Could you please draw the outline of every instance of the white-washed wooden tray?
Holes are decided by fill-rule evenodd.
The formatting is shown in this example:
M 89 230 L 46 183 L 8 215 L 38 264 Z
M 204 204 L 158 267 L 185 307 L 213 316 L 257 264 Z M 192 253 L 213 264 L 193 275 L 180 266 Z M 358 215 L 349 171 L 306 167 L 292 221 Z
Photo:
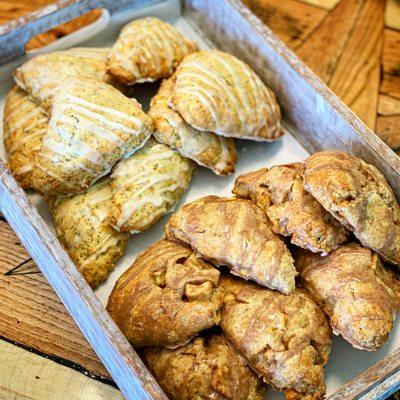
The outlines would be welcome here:
M 20 44 L 35 34 L 101 5 L 109 9 L 95 25 L 42 51 L 79 44 L 85 46 L 108 46 L 112 44 L 122 25 L 131 19 L 147 15 L 153 15 L 173 23 L 203 48 L 214 47 L 233 53 L 251 65 L 277 94 L 283 110 L 286 135 L 277 143 L 261 143 L 237 140 L 239 159 L 236 174 L 227 178 L 218 177 L 202 167 L 198 169 L 187 192 L 178 206 L 207 194 L 230 195 L 235 176 L 260 167 L 303 160 L 311 152 L 323 149 L 342 149 L 360 157 L 377 166 L 386 176 L 400 199 L 400 159 L 345 106 L 272 33 L 237 0 L 185 0 L 182 5 L 178 0 L 155 1 L 148 0 L 115 2 L 111 1 L 70 0 L 42 10 L 12 24 L 0 28 L 0 60 L 9 60 L 0 69 L 0 98 L 2 110 L 5 96 L 12 84 L 11 70 L 26 58 L 11 59 L 20 53 Z M 141 251 L 160 238 L 168 215 L 146 232 L 131 238 L 126 255 L 122 258 L 106 283 L 94 292 L 88 286 L 54 236 L 51 220 L 42 199 L 33 193 L 26 196 L 1 162 L 0 165 L 0 209 L 55 290 L 115 380 L 127 399 L 165 399 L 166 397 L 104 309 L 109 294 L 116 280 Z M 327 396 L 331 399 L 370 399 L 385 398 L 400 385 L 400 323 L 398 319 L 386 345 L 379 351 L 372 353 L 356 350 L 339 337 L 334 339 L 331 358 L 326 369 Z M 146 107 L 156 86 L 146 84 L 135 87 L 135 95 Z M 283 399 L 282 395 L 269 389 L 267 399 Z M 1 158 L 5 158 L 4 149 L 0 148 Z M 81 44 L 83 37 L 92 37 Z M 118 11 L 116 4 L 124 9 Z

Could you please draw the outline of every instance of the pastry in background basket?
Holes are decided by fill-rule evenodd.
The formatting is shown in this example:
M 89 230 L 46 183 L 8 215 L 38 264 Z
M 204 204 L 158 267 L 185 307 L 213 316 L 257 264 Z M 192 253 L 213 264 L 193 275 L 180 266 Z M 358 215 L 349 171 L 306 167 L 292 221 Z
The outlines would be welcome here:
M 106 72 L 106 62 L 109 51 L 107 48 L 71 48 L 71 49 L 40 55 L 27 61 L 14 71 L 14 78 L 17 84 L 29 94 L 31 98 L 37 102 L 37 104 L 42 104 L 45 111 L 49 111 L 55 91 L 60 86 L 64 88 L 66 84 L 64 80 L 71 77 L 88 78 L 111 83 L 112 79 Z
M 46 131 L 48 124 L 48 118 L 34 102 L 30 100 L 26 93 L 16 85 L 8 93 L 5 103 L 4 112 L 4 140 L 5 146 L 8 156 L 8 166 L 14 176 L 19 182 L 24 189 L 30 189 L 32 184 L 32 173 L 35 156 L 41 146 L 43 137 Z
M 219 323 L 223 297 L 223 289 L 218 286 L 220 274 L 213 266 L 197 258 L 190 248 L 165 240 L 161 240 L 153 245 L 140 255 L 133 264 L 118 280 L 109 298 L 107 309 L 116 323 L 132 345 L 136 347 L 153 346 L 161 346 L 172 348 L 184 345 L 200 332 Z
M 396 311 L 400 304 L 400 290 L 399 282 L 392 271 L 384 269 L 376 253 L 355 243 L 350 243 L 340 247 L 325 257 L 302 250 L 296 254 L 296 266 L 300 274 L 302 284 L 313 296 L 329 317 L 334 333 L 342 336 L 356 348 L 371 351 L 377 350 L 385 343 L 392 328 Z
M 340 222 L 356 236 L 364 246 L 376 251 L 388 261 L 394 264 L 400 265 L 400 209 L 395 197 L 383 174 L 375 167 L 366 163 L 362 160 L 340 151 L 321 151 L 306 159 L 304 175 L 304 187 L 309 192 Z
M 177 150 L 184 156 L 196 161 L 198 164 L 209 168 L 219 175 L 227 175 L 234 172 L 237 158 L 237 155 L 234 143 L 232 139 L 222 137 L 210 132 L 201 132 L 187 124 L 180 116 L 177 112 L 173 111 L 169 106 L 170 99 L 173 92 L 174 83 L 173 78 L 163 81 L 157 94 L 151 101 L 150 109 L 148 113 L 153 120 L 154 124 L 154 135 L 159 142 L 164 143 Z
M 207 337 L 198 337 L 188 344 L 175 350 L 163 349 L 146 349 L 143 353 L 143 357 L 148 367 L 171 400 L 206 400 L 210 399 L 221 400 L 263 400 L 264 388 L 260 381 L 244 360 L 221 335 L 214 334 Z
M 321 206 L 315 198 L 305 191 L 302 185 L 302 176 L 304 168 L 302 163 L 275 166 L 269 169 L 265 168 L 239 176 L 235 182 L 233 193 L 239 196 L 251 199 L 266 212 L 272 226 L 273 231 L 284 236 L 290 236 L 292 243 L 300 247 L 325 255 L 346 241 L 349 233 L 334 217 Z
M 57 236 L 83 276 L 93 289 L 106 279 L 114 268 L 116 262 L 125 252 L 129 234 L 116 232 L 108 223 L 107 219 L 112 201 L 112 194 L 108 179 L 104 180 L 91 187 L 86 193 L 69 198 L 59 198 L 51 197 L 48 201 L 50 210 L 53 216 Z
M 220 285 L 225 289 L 225 298 L 221 316 L 221 325 L 224 335 L 247 360 L 250 366 L 268 383 L 278 390 L 283 391 L 287 399 L 322 399 L 325 392 L 324 377 L 324 366 L 328 360 L 331 348 L 331 334 L 329 325 L 323 312 L 305 291 L 298 289 L 288 295 L 264 288 L 252 283 L 237 279 L 230 276 L 221 276 Z
M 65 86 L 56 92 L 53 103 L 49 127 L 43 139 L 42 149 L 37 153 L 33 173 L 33 187 L 42 193 L 69 195 L 85 191 L 98 179 L 109 172 L 115 163 L 123 157 L 128 156 L 143 145 L 152 132 L 152 121 L 143 111 L 138 102 L 125 96 L 116 89 L 105 83 L 87 79 L 71 78 L 64 82 Z
M 159 143 L 150 138 L 144 147 L 128 158 L 121 160 L 114 169 L 111 178 L 111 185 L 113 193 L 113 203 L 110 215 L 110 222 L 116 230 L 134 233 L 140 232 L 148 228 L 166 213 L 175 206 L 189 185 L 194 168 L 191 161 L 181 156 L 178 152 L 163 144 Z
M 172 216 L 165 227 L 165 234 L 168 239 L 189 244 L 200 257 L 212 262 L 217 266 L 226 265 L 234 275 L 255 281 L 261 285 L 286 293 L 290 293 L 294 290 L 296 272 L 290 252 L 280 238 L 274 234 L 268 224 L 265 214 L 259 207 L 249 200 L 232 198 L 223 198 L 215 196 L 208 196 L 187 204 Z
M 214 132 L 223 136 L 245 139 L 273 141 L 283 135 L 283 131 L 281 127 L 281 112 L 274 93 L 267 88 L 255 72 L 246 64 L 232 55 L 216 50 L 198 51 L 185 57 L 175 73 L 175 82 L 174 91 L 171 101 L 171 107 L 190 125 L 198 130 Z
M 125 84 L 131 84 L 143 82 L 152 82 L 161 78 L 166 78 L 171 76 L 177 66 L 186 55 L 198 49 L 197 46 L 186 38 L 171 25 L 156 18 L 148 17 L 132 21 L 122 29 L 116 42 L 110 51 L 107 66 L 107 71 L 117 79 Z

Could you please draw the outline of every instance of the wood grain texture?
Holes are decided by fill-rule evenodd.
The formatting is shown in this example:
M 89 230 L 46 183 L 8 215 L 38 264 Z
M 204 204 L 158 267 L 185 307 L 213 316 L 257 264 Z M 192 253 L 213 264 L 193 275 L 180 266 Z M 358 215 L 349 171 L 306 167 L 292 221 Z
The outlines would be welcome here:
M 400 99 L 400 75 L 396 75 L 384 74 L 383 77 L 380 88 L 380 92 L 389 96 L 393 97 L 397 99 Z
M 383 116 L 378 116 L 377 121 L 377 126 L 376 131 L 377 133 L 387 145 L 391 147 L 397 154 L 400 154 L 400 134 L 399 130 L 400 124 L 400 113 L 399 115 Z
M 383 37 L 384 15 L 384 2 L 381 0 L 364 0 L 360 13 L 350 37 L 347 45 L 329 82 L 330 87 L 361 119 L 371 129 L 375 128 L 379 87 L 380 83 L 380 57 L 382 49 Z
M 378 113 L 378 114 L 386 116 L 395 115 L 400 115 L 400 99 L 396 99 L 392 97 L 382 94 L 379 96 Z M 400 128 L 399 130 L 399 136 L 400 134 Z
M 312 5 L 317 6 L 324 9 L 329 10 L 333 9 L 339 2 L 341 0 L 301 0 L 304 2 Z
M 387 5 L 385 15 L 385 23 L 387 27 L 392 28 L 399 30 L 400 30 L 400 4 L 399 0 L 386 0 Z
M 45 355 L 64 359 L 87 371 L 89 374 L 110 380 L 110 376 L 50 286 L 9 226 L 6 222 L 0 221 L 0 278 L 0 335 L 9 340 L 31 348 Z
M 334 10 L 325 17 L 325 18 L 309 37 L 296 51 L 300 58 L 325 82 L 329 82 L 336 68 L 339 59 L 346 45 L 360 11 L 362 0 L 342 0 Z
M 396 75 L 400 75 L 400 32 L 392 29 L 385 29 L 384 36 L 384 45 L 382 59 L 382 63 L 383 71 L 388 74 Z
M 244 4 L 247 6 L 284 41 L 286 45 L 293 49 L 299 46 L 311 33 L 318 25 L 326 15 L 326 11 L 295 0 L 243 0 Z
M 69 368 L 15 346 L 0 339 L 0 398 L 3 400 L 45 400 L 50 399 L 65 400 L 123 400 L 121 393 L 116 389 L 108 385 L 89 378 L 82 374 Z

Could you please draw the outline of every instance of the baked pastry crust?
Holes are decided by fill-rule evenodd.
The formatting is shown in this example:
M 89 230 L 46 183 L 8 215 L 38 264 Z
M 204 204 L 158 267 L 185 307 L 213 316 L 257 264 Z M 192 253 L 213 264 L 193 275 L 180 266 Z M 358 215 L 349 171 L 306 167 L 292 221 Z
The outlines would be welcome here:
M 102 82 L 86 79 L 72 78 L 64 82 L 65 86 L 55 93 L 49 127 L 44 137 L 41 150 L 37 153 L 35 165 L 33 171 L 33 185 L 39 192 L 44 193 L 68 195 L 85 191 L 98 179 L 109 172 L 114 164 L 123 157 L 127 157 L 143 145 L 152 132 L 152 121 L 142 110 L 136 100 L 128 98 L 111 86 Z
M 214 334 L 206 338 L 198 337 L 188 344 L 175 350 L 161 349 L 149 349 L 144 351 L 143 355 L 145 362 L 171 400 L 226 400 L 230 399 L 241 400 L 263 400 L 263 388 L 261 382 L 246 364 L 244 360 L 227 342 L 222 336 Z
M 219 175 L 227 175 L 234 172 L 237 159 L 237 153 L 233 139 L 222 137 L 210 132 L 202 132 L 192 127 L 185 122 L 178 113 L 172 110 L 169 106 L 170 100 L 173 92 L 174 82 L 173 78 L 163 81 L 157 94 L 151 101 L 149 115 L 153 119 L 154 125 L 154 135 L 159 142 L 166 144 L 175 149 L 182 155 L 191 159 L 200 165 L 209 168 Z
M 340 334 L 356 348 L 371 351 L 377 350 L 385 343 L 392 328 L 396 310 L 399 305 L 399 298 L 398 283 L 393 273 L 389 270 L 385 270 L 376 253 L 355 243 L 349 243 L 335 250 L 325 258 L 305 251 L 299 251 L 296 256 L 296 265 L 301 277 L 302 284 L 313 296 L 329 317 L 333 331 L 336 335 Z
M 149 139 L 144 147 L 128 158 L 121 160 L 114 169 L 111 178 L 111 185 L 113 193 L 113 203 L 110 215 L 110 223 L 117 231 L 128 231 L 132 233 L 141 232 L 149 227 L 175 206 L 189 185 L 194 168 L 191 161 L 182 157 L 179 153 L 165 145 L 158 143 L 153 139 Z
M 116 323 L 132 345 L 136 347 L 153 346 L 161 346 L 171 348 L 175 348 L 186 344 L 202 330 L 210 328 L 219 323 L 223 297 L 223 290 L 218 285 L 220 272 L 209 264 L 202 261 L 195 256 L 190 248 L 165 240 L 161 240 L 153 245 L 140 255 L 133 264 L 118 280 L 109 298 L 107 309 Z
M 275 166 L 270 169 L 265 168 L 239 176 L 235 182 L 233 193 L 244 198 L 249 198 L 267 213 L 274 232 L 281 235 L 291 237 L 291 242 L 300 247 L 325 255 L 347 240 L 349 232 L 308 193 L 304 190 L 302 184 L 303 164 L 299 163 L 285 165 Z
M 25 92 L 16 85 L 9 92 L 5 101 L 4 114 L 4 141 L 6 150 L 8 154 L 8 166 L 14 176 L 19 182 L 24 189 L 30 189 L 32 182 L 32 172 L 35 156 L 41 146 L 43 136 L 46 131 L 48 123 L 48 118 L 35 103 L 31 101 Z
M 328 362 L 331 346 L 331 337 L 328 323 L 323 312 L 312 300 L 305 291 L 297 289 L 288 296 L 229 276 L 221 276 L 220 284 L 224 289 L 226 294 L 221 315 L 221 326 L 225 336 L 232 344 L 248 361 L 250 366 L 262 376 L 265 382 L 284 392 L 287 399 L 322 399 L 325 391 L 323 366 Z
M 49 199 L 49 207 L 54 219 L 57 236 L 83 276 L 93 289 L 106 279 L 114 268 L 116 262 L 125 252 L 129 234 L 117 232 L 109 226 L 107 219 L 112 199 L 112 194 L 108 179 L 91 187 L 86 193 L 69 198 L 57 198 L 53 197 Z
M 123 28 L 116 42 L 110 52 L 107 67 L 107 71 L 119 80 L 125 84 L 131 84 L 143 82 L 152 82 L 158 79 L 170 77 L 175 69 L 186 55 L 196 50 L 197 46 L 186 38 L 171 25 L 156 18 L 152 17 L 148 17 L 132 21 Z
M 106 74 L 106 61 L 110 50 L 106 48 L 71 48 L 71 49 L 40 55 L 27 61 L 14 71 L 14 78 L 17 84 L 30 95 L 31 98 L 38 104 L 42 104 L 44 111 L 49 112 L 53 97 L 58 87 L 65 87 L 66 83 L 63 80 L 73 77 L 93 79 L 110 83 L 112 81 L 110 76 Z
M 212 262 L 216 265 L 226 265 L 234 275 L 255 281 L 261 285 L 276 289 L 284 293 L 289 293 L 294 290 L 296 273 L 291 255 L 284 243 L 273 233 L 268 224 L 264 212 L 249 200 L 232 198 L 222 198 L 215 196 L 207 196 L 186 205 L 173 215 L 165 226 L 165 233 L 167 238 L 188 244 L 201 257 Z
M 304 174 L 304 186 L 323 206 L 327 210 L 347 228 L 353 232 L 363 245 L 377 252 L 388 261 L 394 264 L 400 265 L 400 209 L 395 197 L 383 174 L 375 167 L 366 163 L 362 160 L 340 151 L 324 151 L 316 153 L 306 160 L 306 166 Z
M 247 139 L 273 141 L 284 135 L 280 125 L 281 119 L 280 109 L 273 92 L 265 86 L 261 80 L 249 66 L 232 55 L 216 50 L 206 50 L 187 55 L 179 66 L 175 74 L 176 81 L 171 101 L 173 107 L 190 126 L 202 131 L 211 131 L 223 136 Z

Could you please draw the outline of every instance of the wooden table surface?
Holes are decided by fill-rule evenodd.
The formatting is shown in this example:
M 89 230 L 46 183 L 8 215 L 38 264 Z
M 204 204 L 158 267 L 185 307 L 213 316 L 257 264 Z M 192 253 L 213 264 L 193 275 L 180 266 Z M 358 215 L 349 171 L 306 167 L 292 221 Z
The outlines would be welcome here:
M 396 151 L 400 152 L 400 0 L 349 0 L 244 0 L 245 4 L 257 15 L 293 50 L 355 111 L 367 125 L 379 135 Z M 0 218 L 0 399 L 63 400 L 123 399 L 104 368 L 47 282 L 24 249 L 4 219 Z M 47 0 L 0 0 L 0 24 L 52 2 Z M 44 45 L 97 18 L 100 13 L 95 12 L 55 29 L 32 40 L 29 44 L 30 49 Z

